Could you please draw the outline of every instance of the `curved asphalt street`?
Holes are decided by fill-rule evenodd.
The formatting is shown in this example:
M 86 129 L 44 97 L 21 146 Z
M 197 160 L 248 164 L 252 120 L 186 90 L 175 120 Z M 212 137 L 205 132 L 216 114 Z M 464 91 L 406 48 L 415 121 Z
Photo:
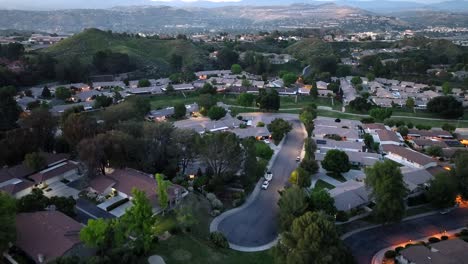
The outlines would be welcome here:
M 279 198 L 278 190 L 283 189 L 288 179 L 290 174 L 297 166 L 296 158 L 302 150 L 305 136 L 305 132 L 298 120 L 290 122 L 293 124 L 293 129 L 286 137 L 282 148 L 278 154 L 270 170 L 273 174 L 273 178 L 267 190 L 260 190 L 259 194 L 256 198 L 249 206 L 242 210 L 227 217 L 220 222 L 217 229 L 223 233 L 231 244 L 244 247 L 259 247 L 270 243 L 276 239 L 278 235 L 277 230 L 277 221 L 278 207 L 277 203 Z
M 433 215 L 418 218 L 391 225 L 378 227 L 356 233 L 344 239 L 345 244 L 349 247 L 356 260 L 360 264 L 370 264 L 374 255 L 379 251 L 385 248 L 415 240 L 425 237 L 441 233 L 445 231 L 454 230 L 468 225 L 468 208 L 458 208 L 444 215 L 438 213 Z

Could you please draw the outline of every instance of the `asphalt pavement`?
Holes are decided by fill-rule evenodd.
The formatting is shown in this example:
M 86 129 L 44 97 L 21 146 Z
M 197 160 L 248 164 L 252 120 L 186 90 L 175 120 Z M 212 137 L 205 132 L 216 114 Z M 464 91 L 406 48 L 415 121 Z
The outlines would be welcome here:
M 75 209 L 77 216 L 75 217 L 79 220 L 78 221 L 84 224 L 87 224 L 88 220 L 91 219 L 103 218 L 106 219 L 115 218 L 115 216 L 99 208 L 94 204 L 93 203 L 82 198 L 79 198 L 76 202 L 76 209 Z
M 344 240 L 345 244 L 349 247 L 356 260 L 360 264 L 370 264 L 374 255 L 379 251 L 385 248 L 404 243 L 410 243 L 410 240 L 415 241 L 420 238 L 440 234 L 445 231 L 452 230 L 467 226 L 468 222 L 468 208 L 458 208 L 445 215 L 437 214 L 405 221 L 395 224 L 378 227 L 359 232 L 348 237 Z
M 278 235 L 277 222 L 278 207 L 277 203 L 280 196 L 278 191 L 283 189 L 288 180 L 290 174 L 297 166 L 296 157 L 300 155 L 304 143 L 305 133 L 299 121 L 290 121 L 293 125 L 293 129 L 286 137 L 282 147 L 277 156 L 276 160 L 270 170 L 273 174 L 273 178 L 267 190 L 261 190 L 260 193 L 252 203 L 246 208 L 227 217 L 220 222 L 217 229 L 222 232 L 231 244 L 244 247 L 259 247 L 270 243 L 276 239 Z

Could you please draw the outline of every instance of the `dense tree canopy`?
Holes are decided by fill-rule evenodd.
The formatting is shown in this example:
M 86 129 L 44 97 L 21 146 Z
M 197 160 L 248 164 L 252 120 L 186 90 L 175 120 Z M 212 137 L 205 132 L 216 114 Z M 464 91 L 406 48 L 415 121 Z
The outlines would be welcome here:
M 446 173 L 442 173 L 436 175 L 430 182 L 430 187 L 427 193 L 428 199 L 434 207 L 439 208 L 445 208 L 453 206 L 455 203 L 455 199 L 458 193 L 458 186 L 456 177 L 452 175 Z
M 227 111 L 222 107 L 218 106 L 214 106 L 210 108 L 208 112 L 208 117 L 213 120 L 218 120 L 226 116 Z
M 383 121 L 388 118 L 390 118 L 393 112 L 391 108 L 375 108 L 370 110 L 369 115 L 378 121 Z
M 307 200 L 307 195 L 304 189 L 303 189 L 295 185 L 283 191 L 280 198 L 278 202 L 279 210 L 279 224 L 280 230 L 284 231 L 289 229 L 294 219 L 304 214 L 309 206 Z
M 330 171 L 334 173 L 343 173 L 349 171 L 351 167 L 349 162 L 349 158 L 347 154 L 343 151 L 335 149 L 331 150 L 329 150 L 326 154 L 323 161 L 321 162 L 322 166 L 325 170 Z
M 428 102 L 427 107 L 428 111 L 441 116 L 445 118 L 458 118 L 464 115 L 464 110 L 462 104 L 462 103 L 457 100 L 452 96 L 440 96 L 432 99 Z
M 0 191 L 0 223 L 2 227 L 0 230 L 0 252 L 5 252 L 9 247 L 9 243 L 14 243 L 16 240 L 16 223 L 15 219 L 16 215 L 16 200 L 6 193 L 7 192 Z
M 308 212 L 294 220 L 289 230 L 285 232 L 281 233 L 279 242 L 273 251 L 275 259 L 275 263 L 288 264 L 337 263 L 353 263 L 353 260 L 343 245 L 336 230 L 334 222 L 331 221 L 329 216 L 318 212 Z
M 244 93 L 246 92 L 239 94 L 237 101 L 239 105 L 243 106 L 248 107 L 252 106 L 254 101 L 255 101 L 255 95 L 251 93 Z
M 256 101 L 258 107 L 263 110 L 270 111 L 275 111 L 279 110 L 280 106 L 280 100 L 279 93 L 275 89 L 271 89 L 268 92 L 264 89 L 260 89 Z
M 13 99 L 16 94 L 16 89 L 11 86 L 9 87 L 1 87 L 0 90 L 0 130 L 8 130 L 16 127 L 16 122 L 18 119 L 21 112 L 21 108 L 17 104 L 17 102 Z
M 267 127 L 270 132 L 272 133 L 272 137 L 276 144 L 278 144 L 282 140 L 284 136 L 292 130 L 292 125 L 288 122 L 283 119 L 277 118 L 275 118 Z
M 396 163 L 390 160 L 386 160 L 383 162 L 376 162 L 373 167 L 366 168 L 365 173 L 366 173 L 366 177 L 365 181 L 366 185 L 372 189 L 371 196 L 375 199 L 376 205 L 373 210 L 373 214 L 376 220 L 384 223 L 393 222 L 397 222 L 401 220 L 405 213 L 405 207 L 404 200 L 407 194 L 407 190 L 400 169 Z

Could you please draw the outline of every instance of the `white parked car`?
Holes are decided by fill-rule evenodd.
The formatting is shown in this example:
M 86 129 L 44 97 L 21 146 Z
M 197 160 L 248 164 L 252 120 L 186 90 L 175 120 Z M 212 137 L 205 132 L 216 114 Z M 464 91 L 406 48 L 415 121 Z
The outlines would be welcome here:
M 268 143 L 269 145 L 270 141 L 269 139 L 265 139 L 264 141 L 267 145 Z
M 267 189 L 269 185 L 269 181 L 265 180 L 267 181 L 264 181 L 262 185 L 262 189 L 266 190 Z
M 273 176 L 272 172 L 268 171 L 265 175 L 265 180 L 270 181 L 271 181 Z
M 301 160 L 300 156 L 297 156 L 296 158 L 296 162 L 300 162 Z

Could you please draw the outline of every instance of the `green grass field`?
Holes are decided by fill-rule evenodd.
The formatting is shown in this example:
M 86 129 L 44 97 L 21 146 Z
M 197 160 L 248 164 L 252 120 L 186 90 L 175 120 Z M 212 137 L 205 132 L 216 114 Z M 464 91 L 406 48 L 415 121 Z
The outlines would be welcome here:
M 189 41 L 185 40 L 166 40 L 138 38 L 114 34 L 96 29 L 88 29 L 44 50 L 47 53 L 60 60 L 65 60 L 77 56 L 81 59 L 83 63 L 91 63 L 93 55 L 98 51 L 107 50 L 128 54 L 131 59 L 139 65 L 143 66 L 150 65 L 157 65 L 163 67 L 168 67 L 169 61 L 172 54 L 183 56 L 185 65 L 202 62 L 207 56 L 207 52 L 198 47 Z

